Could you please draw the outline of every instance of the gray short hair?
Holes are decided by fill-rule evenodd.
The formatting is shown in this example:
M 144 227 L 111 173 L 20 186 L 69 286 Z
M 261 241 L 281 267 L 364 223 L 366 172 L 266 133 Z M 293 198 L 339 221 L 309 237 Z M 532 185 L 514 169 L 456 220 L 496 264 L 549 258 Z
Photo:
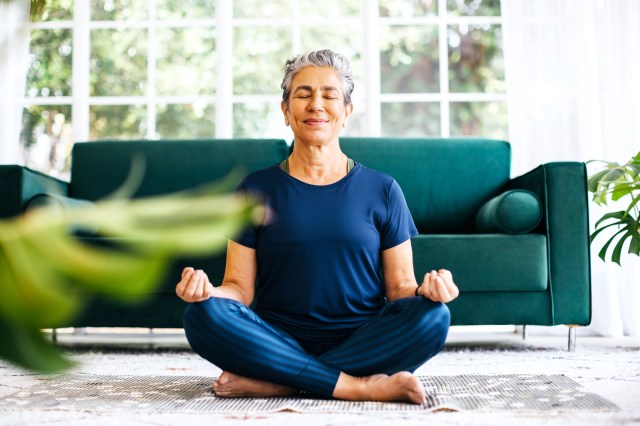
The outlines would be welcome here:
M 351 104 L 351 97 L 354 87 L 354 79 L 348 59 L 343 55 L 332 51 L 328 49 L 323 49 L 300 54 L 288 60 L 284 67 L 284 76 L 281 85 L 283 92 L 282 98 L 288 109 L 289 105 L 289 98 L 291 91 L 291 83 L 296 74 L 304 68 L 309 66 L 333 68 L 338 74 L 342 82 L 345 106 Z

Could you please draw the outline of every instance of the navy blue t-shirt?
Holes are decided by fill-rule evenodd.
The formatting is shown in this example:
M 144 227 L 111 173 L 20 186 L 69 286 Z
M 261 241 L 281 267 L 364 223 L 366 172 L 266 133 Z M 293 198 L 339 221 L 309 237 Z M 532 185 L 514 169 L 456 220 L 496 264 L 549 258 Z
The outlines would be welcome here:
M 354 168 L 342 179 L 330 185 L 313 185 L 305 183 L 291 176 L 276 165 L 249 175 L 239 186 L 239 190 L 261 197 L 268 208 L 264 223 L 250 227 L 233 241 L 256 250 L 258 267 L 257 300 L 255 310 L 262 319 L 284 329 L 298 339 L 323 344 L 337 344 L 379 312 L 386 304 L 384 285 L 381 276 L 381 251 L 394 247 L 416 235 L 417 231 L 401 190 L 393 178 L 383 173 L 374 171 L 356 163 Z

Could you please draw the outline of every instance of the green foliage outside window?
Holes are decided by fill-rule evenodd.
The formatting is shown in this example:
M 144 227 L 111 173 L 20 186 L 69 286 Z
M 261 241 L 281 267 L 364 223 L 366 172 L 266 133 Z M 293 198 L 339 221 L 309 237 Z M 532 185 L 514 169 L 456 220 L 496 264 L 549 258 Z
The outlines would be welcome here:
M 27 76 L 26 97 L 42 97 L 67 96 L 72 95 L 72 59 L 73 55 L 72 36 L 72 31 L 68 29 L 57 29 L 53 30 L 32 30 L 31 35 L 30 62 Z
M 145 95 L 147 88 L 147 30 L 141 29 L 115 30 L 107 29 L 91 30 L 90 91 L 90 96 L 122 96 Z
M 382 28 L 381 41 L 381 92 L 386 93 L 418 93 L 423 92 L 434 93 L 440 91 L 439 76 L 438 27 L 434 25 L 428 26 L 391 26 Z
M 156 63 L 156 94 L 161 95 L 171 95 L 175 96 L 192 95 L 212 95 L 216 93 L 216 47 L 215 28 L 210 28 L 198 27 L 194 28 L 163 28 L 157 30 Z
M 227 40 L 216 40 L 216 3 L 208 0 L 155 0 L 157 24 L 153 40 L 147 28 L 94 28 L 90 30 L 89 94 L 94 97 L 138 97 L 137 101 L 110 102 L 90 101 L 89 122 L 90 139 L 165 138 L 215 138 L 217 78 L 221 66 L 231 66 L 232 94 L 244 98 L 234 101 L 231 126 L 234 137 L 282 137 L 284 130 L 279 112 L 279 102 L 265 106 L 267 100 L 250 96 L 279 96 L 283 61 L 292 55 L 294 46 L 301 51 L 329 47 L 348 56 L 351 60 L 356 82 L 354 97 L 356 112 L 345 135 L 368 136 L 370 128 L 365 119 L 367 84 L 363 47 L 366 41 L 361 24 L 362 2 L 358 0 L 297 1 L 279 0 L 268 2 L 241 0 L 233 2 L 233 49 L 229 64 L 218 64 L 218 47 Z M 447 28 L 447 58 L 440 57 L 440 37 L 437 24 L 411 21 L 438 17 L 439 0 L 379 0 L 380 27 L 379 32 L 381 94 L 438 95 L 442 89 L 441 61 L 447 61 L 449 93 L 470 93 L 505 94 L 505 85 L 501 26 L 494 24 L 450 24 Z M 68 21 L 69 28 L 32 30 L 31 55 L 26 98 L 72 96 L 73 30 L 73 0 L 46 0 L 39 19 L 46 21 Z M 439 136 L 443 130 L 441 118 L 446 116 L 435 99 L 407 101 L 383 101 L 381 109 L 382 136 Z M 57 152 L 49 156 L 55 158 L 72 145 L 71 132 L 55 132 L 62 117 L 67 129 L 71 124 L 71 106 L 52 104 L 28 106 L 23 115 L 22 147 L 25 153 L 36 152 L 35 145 L 49 141 Z M 504 102 L 448 102 L 450 135 L 473 135 L 507 138 L 506 107 Z M 139 22 L 150 18 L 147 0 L 88 0 L 92 21 Z M 500 16 L 499 0 L 447 0 L 448 17 Z M 67 162 L 53 159 L 50 166 L 38 169 L 64 176 L 69 171 Z M 208 99 L 194 101 L 182 99 L 147 101 L 150 92 L 160 97 L 204 96 Z M 195 26 L 165 25 L 166 19 L 178 23 L 182 19 L 208 20 Z M 149 73 L 149 52 L 155 57 L 153 88 Z M 269 19 L 278 20 L 277 25 L 262 25 Z
M 193 104 L 158 104 L 156 112 L 156 134 L 159 139 L 198 139 L 211 138 L 211 135 L 215 135 L 215 106 L 203 103 L 195 103 Z
M 502 53 L 502 31 L 500 26 L 461 25 L 459 26 L 450 26 L 448 31 L 449 57 L 449 82 L 451 92 L 470 92 L 503 93 L 505 89 L 504 64 Z

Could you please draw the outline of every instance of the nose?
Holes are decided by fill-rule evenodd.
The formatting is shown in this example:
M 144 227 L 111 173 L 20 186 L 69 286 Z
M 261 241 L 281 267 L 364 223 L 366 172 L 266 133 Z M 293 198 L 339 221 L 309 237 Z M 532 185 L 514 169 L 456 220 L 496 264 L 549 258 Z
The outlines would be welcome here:
M 323 99 L 321 94 L 316 94 L 312 95 L 307 106 L 307 110 L 310 111 L 323 111 L 324 109 L 324 104 Z

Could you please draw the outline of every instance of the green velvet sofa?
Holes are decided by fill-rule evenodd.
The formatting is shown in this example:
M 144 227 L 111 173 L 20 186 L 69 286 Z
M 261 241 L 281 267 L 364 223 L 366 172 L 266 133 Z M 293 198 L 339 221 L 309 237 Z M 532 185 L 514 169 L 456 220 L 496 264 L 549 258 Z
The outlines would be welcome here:
M 519 324 L 524 325 L 586 325 L 590 323 L 591 307 L 586 171 L 584 163 L 562 162 L 544 164 L 521 176 L 510 178 L 511 145 L 503 141 L 473 138 L 343 138 L 340 145 L 346 154 L 367 167 L 386 172 L 395 178 L 402 188 L 420 234 L 412 240 L 416 278 L 420 281 L 424 273 L 432 269 L 450 269 L 461 291 L 460 297 L 450 304 L 453 325 Z M 278 163 L 289 154 L 290 148 L 283 139 L 237 140 L 134 141 L 77 143 L 72 151 L 72 170 L 70 182 L 63 182 L 19 166 L 0 166 L 0 217 L 9 217 L 22 213 L 33 196 L 55 190 L 72 199 L 95 201 L 113 192 L 127 177 L 133 154 L 142 152 L 146 158 L 146 175 L 135 196 L 141 197 L 172 192 L 219 180 L 235 168 L 247 173 Z M 214 284 L 223 278 L 224 254 L 204 258 L 175 260 L 172 271 L 145 303 L 133 306 L 115 304 L 96 298 L 82 316 L 69 325 L 83 326 L 181 327 L 184 304 L 173 294 L 180 270 L 186 265 L 204 268 Z

